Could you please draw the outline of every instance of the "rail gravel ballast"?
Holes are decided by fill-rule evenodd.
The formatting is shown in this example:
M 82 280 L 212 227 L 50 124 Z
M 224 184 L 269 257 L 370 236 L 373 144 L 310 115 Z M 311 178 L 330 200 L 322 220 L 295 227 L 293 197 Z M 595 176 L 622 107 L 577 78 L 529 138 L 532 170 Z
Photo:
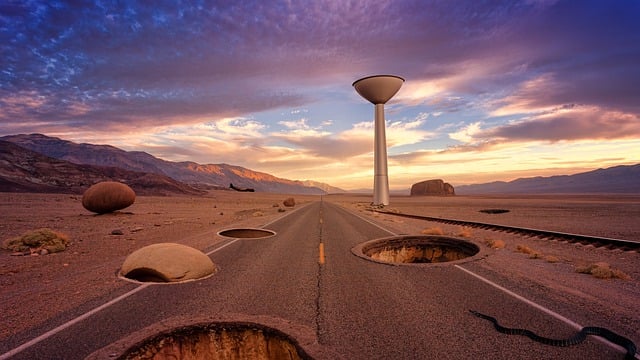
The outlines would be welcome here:
M 560 232 L 502 225 L 487 223 L 450 219 L 409 214 L 372 209 L 371 211 L 383 214 L 403 217 L 423 220 L 464 226 L 489 230 L 501 231 L 509 233 L 515 233 L 530 236 L 535 236 L 544 239 L 560 239 L 572 243 L 579 243 L 585 245 L 591 245 L 595 247 L 604 247 L 611 250 L 616 249 L 624 251 L 633 251 L 640 252 L 640 242 L 634 241 L 610 238 Z

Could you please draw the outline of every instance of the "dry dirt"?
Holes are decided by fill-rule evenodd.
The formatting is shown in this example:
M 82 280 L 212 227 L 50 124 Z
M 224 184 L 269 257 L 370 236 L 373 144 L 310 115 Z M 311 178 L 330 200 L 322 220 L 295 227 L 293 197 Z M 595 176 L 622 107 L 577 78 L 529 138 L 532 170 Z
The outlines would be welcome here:
M 233 227 L 260 227 L 292 210 L 281 204 L 289 195 L 222 191 L 212 191 L 207 196 L 138 197 L 132 206 L 113 214 L 95 215 L 82 207 L 80 195 L 0 193 L 0 240 L 18 236 L 27 231 L 45 227 L 68 235 L 71 245 L 63 252 L 37 256 L 12 256 L 9 251 L 0 250 L 0 310 L 0 342 L 15 333 L 38 326 L 59 314 L 101 297 L 114 297 L 130 284 L 117 278 L 116 274 L 126 257 L 136 249 L 158 242 L 178 242 L 207 252 L 224 239 L 216 232 Z M 439 228 L 444 234 L 467 238 L 486 248 L 491 255 L 475 263 L 485 273 L 504 280 L 501 284 L 540 289 L 550 302 L 573 303 L 584 312 L 599 314 L 598 318 L 611 318 L 613 330 L 623 333 L 638 343 L 640 339 L 640 316 L 636 310 L 640 301 L 640 253 L 614 251 L 495 232 L 378 214 L 368 211 L 371 196 L 347 195 L 326 195 L 323 200 L 340 204 L 363 217 L 372 219 L 399 234 L 419 234 L 426 229 Z M 386 210 L 436 217 L 486 222 L 640 241 L 640 196 L 618 196 L 444 197 L 393 197 Z M 575 272 L 577 267 L 603 262 L 627 275 L 628 279 L 601 279 Z M 295 196 L 296 207 L 307 202 L 320 200 L 320 196 Z M 541 255 L 535 258 L 517 250 L 518 246 L 526 246 Z M 486 242 L 504 243 L 503 248 L 491 249 Z M 484 209 L 508 209 L 502 213 L 480 212 Z M 123 235 L 112 235 L 113 230 L 120 230 Z

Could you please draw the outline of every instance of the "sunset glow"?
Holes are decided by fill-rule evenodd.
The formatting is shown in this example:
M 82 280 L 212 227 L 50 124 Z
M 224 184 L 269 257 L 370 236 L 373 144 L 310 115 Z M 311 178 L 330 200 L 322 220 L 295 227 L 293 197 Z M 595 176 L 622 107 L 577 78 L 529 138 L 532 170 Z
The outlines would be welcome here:
M 640 1 L 505 1 L 488 3 L 473 1 L 331 1 L 304 2 L 272 1 L 132 3 L 106 1 L 83 7 L 62 1 L 12 1 L 0 3 L 0 136 L 24 133 L 40 133 L 76 142 L 111 145 L 127 150 L 144 151 L 165 160 L 232 164 L 294 180 L 315 180 L 346 189 L 370 189 L 373 185 L 373 106 L 358 95 L 350 84 L 366 75 L 395 74 L 407 80 L 398 93 L 386 106 L 390 189 L 406 189 L 418 181 L 440 178 L 454 185 L 573 173 L 614 166 L 640 163 L 640 13 Z

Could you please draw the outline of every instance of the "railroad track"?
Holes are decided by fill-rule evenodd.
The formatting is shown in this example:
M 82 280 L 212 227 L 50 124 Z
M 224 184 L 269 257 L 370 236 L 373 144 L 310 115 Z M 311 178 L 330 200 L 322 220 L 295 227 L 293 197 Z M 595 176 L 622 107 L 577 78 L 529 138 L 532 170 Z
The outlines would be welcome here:
M 595 247 L 600 247 L 612 250 L 616 249 L 624 251 L 633 251 L 640 252 L 640 242 L 634 241 L 610 238 L 560 232 L 502 225 L 496 224 L 433 217 L 409 214 L 393 212 L 375 209 L 370 210 L 382 214 L 429 221 L 475 228 L 519 234 L 543 239 L 564 241 L 572 243 L 578 243 L 584 245 L 591 245 Z

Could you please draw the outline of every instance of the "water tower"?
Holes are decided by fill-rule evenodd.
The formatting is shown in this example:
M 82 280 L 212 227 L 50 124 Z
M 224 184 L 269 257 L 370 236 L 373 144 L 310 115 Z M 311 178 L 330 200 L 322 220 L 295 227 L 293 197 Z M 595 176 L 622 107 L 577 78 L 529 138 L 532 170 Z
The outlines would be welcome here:
M 376 75 L 362 78 L 356 81 L 352 84 L 357 92 L 363 97 L 375 105 L 375 115 L 374 156 L 374 192 L 373 205 L 389 205 L 389 189 L 387 163 L 387 155 L 384 110 L 384 104 L 398 92 L 405 80 L 399 76 L 389 75 Z

